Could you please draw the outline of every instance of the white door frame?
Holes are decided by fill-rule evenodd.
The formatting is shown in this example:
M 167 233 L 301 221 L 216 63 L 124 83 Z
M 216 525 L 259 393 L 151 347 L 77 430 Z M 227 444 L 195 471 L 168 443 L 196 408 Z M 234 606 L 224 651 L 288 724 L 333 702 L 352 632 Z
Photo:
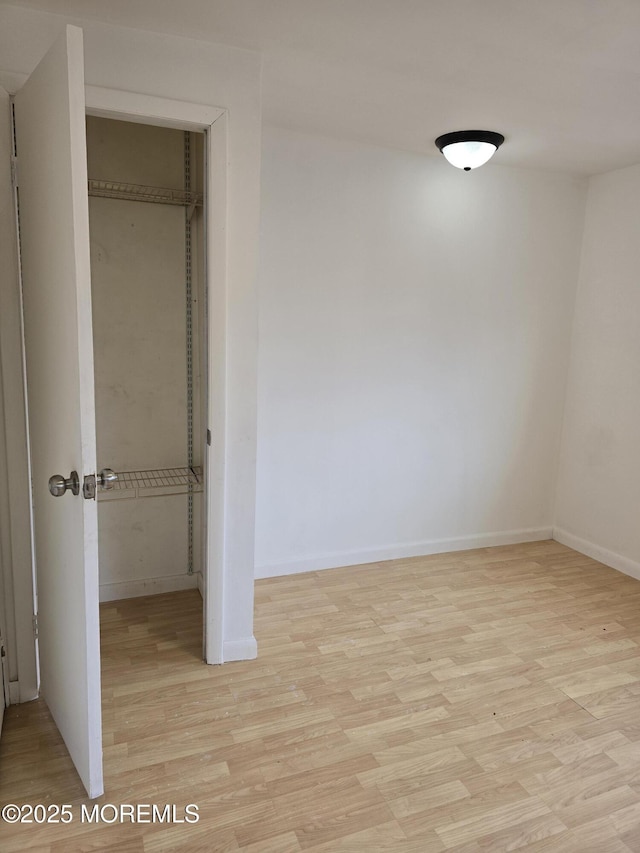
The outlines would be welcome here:
M 205 132 L 206 185 L 205 230 L 205 254 L 208 384 L 208 427 L 214 440 L 207 448 L 205 485 L 206 523 L 207 529 L 203 577 L 204 621 L 204 656 L 207 664 L 223 663 L 226 475 L 225 470 L 226 440 L 226 332 L 227 254 L 226 246 L 227 224 L 227 111 L 220 108 L 101 87 L 85 86 L 86 112 L 91 115 L 166 127 Z
M 9 680 L 8 657 L 9 651 L 7 647 L 5 623 L 5 605 L 4 582 L 3 578 L 2 565 L 0 565 L 0 651 L 1 655 L 0 660 L 0 734 L 1 732 L 5 708 L 9 703 L 10 699 L 9 694 Z
M 0 120 L 0 136 L 2 152 L 7 155 L 7 160 L 0 164 L 0 213 L 3 217 L 0 236 L 5 255 L 6 286 L 0 288 L 0 359 L 2 394 L 3 424 L 0 428 L 0 473 L 4 479 L 0 491 L 0 511 L 3 515 L 3 536 L 1 546 L 0 561 L 4 579 L 5 603 L 5 641 L 10 663 L 10 674 L 15 680 L 9 682 L 9 697 L 12 704 L 37 698 L 38 692 L 37 652 L 32 619 L 36 611 L 32 538 L 30 475 L 26 419 L 24 345 L 23 321 L 17 231 L 16 191 L 11 174 L 14 155 L 11 98 L 7 89 L 6 75 L 0 75 L 0 107 L 4 113 Z

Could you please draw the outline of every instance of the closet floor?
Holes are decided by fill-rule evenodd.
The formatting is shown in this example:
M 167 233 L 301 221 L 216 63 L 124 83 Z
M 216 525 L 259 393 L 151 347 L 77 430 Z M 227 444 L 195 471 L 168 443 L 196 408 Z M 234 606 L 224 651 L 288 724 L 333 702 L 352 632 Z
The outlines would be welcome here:
M 9 707 L 0 744 L 0 803 L 70 803 L 76 816 L 71 824 L 52 826 L 0 824 L 0 850 L 66 853 L 91 850 L 286 853 L 302 850 L 407 853 L 505 851 L 640 852 L 640 583 L 552 541 L 425 557 L 258 581 L 256 585 L 256 633 L 260 659 L 211 668 L 201 663 L 201 600 L 196 590 L 102 605 L 104 759 L 106 795 L 96 803 L 176 805 L 179 818 L 188 803 L 199 806 L 198 824 L 81 824 L 80 805 L 89 803 L 42 701 Z

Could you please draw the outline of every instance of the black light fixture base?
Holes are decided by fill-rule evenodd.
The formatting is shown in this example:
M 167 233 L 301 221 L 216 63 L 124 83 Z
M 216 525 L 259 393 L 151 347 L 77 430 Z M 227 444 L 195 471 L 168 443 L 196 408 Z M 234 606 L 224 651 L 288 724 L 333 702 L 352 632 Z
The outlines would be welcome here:
M 441 152 L 445 146 L 456 143 L 473 141 L 476 142 L 486 142 L 494 145 L 497 149 L 501 146 L 505 139 L 503 135 L 496 132 L 484 130 L 465 130 L 447 133 L 440 136 L 435 140 L 435 144 Z

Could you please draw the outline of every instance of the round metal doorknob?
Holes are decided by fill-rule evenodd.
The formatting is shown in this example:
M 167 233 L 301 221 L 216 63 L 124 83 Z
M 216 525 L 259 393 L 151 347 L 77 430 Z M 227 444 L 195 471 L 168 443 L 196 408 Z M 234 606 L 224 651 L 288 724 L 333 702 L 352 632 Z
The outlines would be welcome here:
M 112 489 L 114 484 L 118 479 L 118 475 L 112 469 L 104 468 L 98 473 L 98 482 L 101 488 L 105 490 Z
M 78 495 L 80 487 L 79 476 L 76 471 L 72 471 L 68 479 L 61 475 L 54 475 L 49 479 L 48 484 L 50 493 L 55 497 L 61 496 L 65 494 L 67 490 L 71 491 L 73 495 Z

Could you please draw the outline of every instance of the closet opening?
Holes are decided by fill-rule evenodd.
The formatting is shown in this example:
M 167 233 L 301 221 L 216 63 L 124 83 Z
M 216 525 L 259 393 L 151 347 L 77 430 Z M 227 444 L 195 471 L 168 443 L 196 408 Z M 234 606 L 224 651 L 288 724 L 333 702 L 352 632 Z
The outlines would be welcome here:
M 205 497 L 207 398 L 207 355 L 205 229 L 205 133 L 88 115 L 86 123 L 88 172 L 97 447 L 97 470 L 112 469 L 117 476 L 111 488 L 98 490 L 100 602 L 192 589 L 204 594 L 206 550 Z

